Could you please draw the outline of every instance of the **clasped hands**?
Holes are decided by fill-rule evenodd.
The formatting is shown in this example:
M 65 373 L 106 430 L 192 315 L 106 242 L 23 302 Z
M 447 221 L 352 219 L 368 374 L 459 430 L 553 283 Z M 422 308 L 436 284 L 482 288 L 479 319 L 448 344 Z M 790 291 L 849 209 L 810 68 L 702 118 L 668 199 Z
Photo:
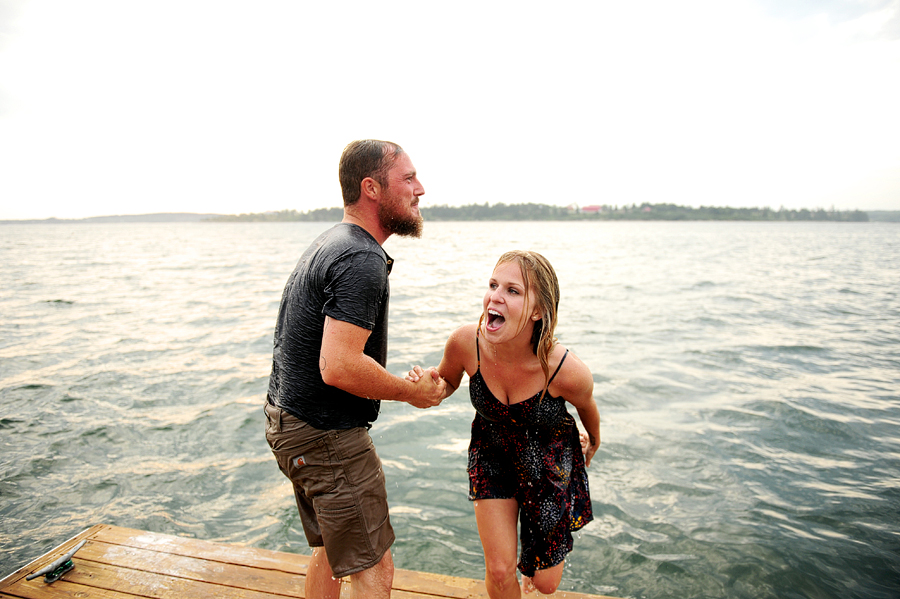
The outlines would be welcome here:
M 409 372 L 405 378 L 416 385 L 416 395 L 407 402 L 415 407 L 423 409 L 439 405 L 445 397 L 447 387 L 447 383 L 440 375 L 436 368 L 432 367 L 425 370 L 419 366 L 415 366 Z

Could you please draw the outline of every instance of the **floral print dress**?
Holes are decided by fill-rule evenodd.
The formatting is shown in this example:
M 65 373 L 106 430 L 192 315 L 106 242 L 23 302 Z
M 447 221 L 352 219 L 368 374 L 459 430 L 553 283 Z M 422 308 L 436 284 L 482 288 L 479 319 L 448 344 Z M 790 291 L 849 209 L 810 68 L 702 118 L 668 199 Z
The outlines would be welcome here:
M 574 419 L 567 411 L 564 399 L 546 396 L 541 392 L 519 403 L 507 405 L 497 400 L 488 387 L 480 371 L 480 348 L 478 348 L 478 369 L 470 380 L 470 399 L 477 412 L 473 424 L 468 456 L 469 500 L 476 501 L 482 499 L 516 499 L 519 505 L 521 549 L 518 568 L 525 576 L 534 576 L 535 570 L 550 568 L 563 561 L 573 546 L 572 532 L 581 528 L 593 519 L 587 476 L 578 430 Z M 554 379 L 568 354 L 568 350 L 550 380 Z

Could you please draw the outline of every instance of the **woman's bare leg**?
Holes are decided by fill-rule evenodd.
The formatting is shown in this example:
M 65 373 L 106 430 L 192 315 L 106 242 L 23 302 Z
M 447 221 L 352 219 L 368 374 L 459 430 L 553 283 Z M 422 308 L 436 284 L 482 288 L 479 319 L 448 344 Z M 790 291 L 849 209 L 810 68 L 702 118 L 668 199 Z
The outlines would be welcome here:
M 486 572 L 485 582 L 490 599 L 521 599 L 521 590 L 516 575 L 517 553 L 517 524 L 519 507 L 515 499 L 490 499 L 474 501 L 477 526 L 484 551 Z

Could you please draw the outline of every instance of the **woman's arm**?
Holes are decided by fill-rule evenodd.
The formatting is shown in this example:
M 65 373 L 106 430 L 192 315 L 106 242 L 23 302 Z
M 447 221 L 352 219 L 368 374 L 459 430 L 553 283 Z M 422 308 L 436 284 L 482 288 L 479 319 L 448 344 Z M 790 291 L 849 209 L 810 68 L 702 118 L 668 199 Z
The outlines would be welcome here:
M 454 331 L 449 337 L 445 345 L 444 354 L 436 372 L 446 383 L 446 388 L 443 399 L 453 394 L 461 383 L 463 375 L 467 370 L 467 364 L 475 361 L 475 337 L 477 325 L 466 325 Z M 419 366 L 415 366 L 408 375 L 407 379 L 415 382 L 427 373 Z
M 559 385 L 562 397 L 576 408 L 582 424 L 585 428 L 588 436 L 588 443 L 585 449 L 585 464 L 587 468 L 600 445 L 600 417 L 598 409 L 593 397 L 593 377 L 587 366 L 576 356 L 570 352 L 562 369 L 554 382 Z

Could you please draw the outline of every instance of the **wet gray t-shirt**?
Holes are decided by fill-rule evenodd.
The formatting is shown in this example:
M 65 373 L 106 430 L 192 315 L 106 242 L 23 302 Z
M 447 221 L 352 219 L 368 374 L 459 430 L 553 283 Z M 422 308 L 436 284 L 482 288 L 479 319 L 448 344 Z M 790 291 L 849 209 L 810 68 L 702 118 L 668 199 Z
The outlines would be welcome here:
M 373 237 L 358 225 L 340 223 L 319 236 L 304 253 L 286 284 L 281 301 L 274 337 L 273 365 L 268 388 L 269 401 L 298 418 L 319 429 L 345 429 L 360 426 L 369 426 L 378 416 L 381 401 L 359 397 L 323 383 L 319 367 L 320 352 L 325 315 L 372 331 L 363 352 L 385 367 L 387 352 L 387 326 L 389 291 L 388 277 L 393 262 Z

